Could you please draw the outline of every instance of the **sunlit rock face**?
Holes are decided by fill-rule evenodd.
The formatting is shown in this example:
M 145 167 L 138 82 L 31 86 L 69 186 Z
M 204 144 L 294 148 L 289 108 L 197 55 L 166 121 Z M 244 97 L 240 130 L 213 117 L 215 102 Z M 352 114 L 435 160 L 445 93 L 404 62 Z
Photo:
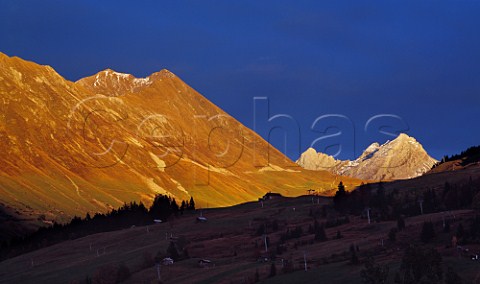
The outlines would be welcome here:
M 327 171 L 317 172 L 304 170 L 266 142 L 262 138 L 217 107 L 168 70 L 162 70 L 143 79 L 108 69 L 75 82 L 67 81 L 52 68 L 0 54 L 0 206 L 19 212 L 24 220 L 50 220 L 67 220 L 74 215 L 84 216 L 88 212 L 104 212 L 130 201 L 142 201 L 148 205 L 155 194 L 167 194 L 181 201 L 194 197 L 199 207 L 225 206 L 258 199 L 270 190 L 288 196 L 304 194 L 311 187 L 324 194 L 331 194 L 337 180 L 335 176 Z M 362 181 L 353 178 L 343 180 L 350 189 Z
M 434 158 L 430 157 L 421 144 L 414 138 L 402 133 L 397 138 L 382 145 L 374 143 L 367 148 L 356 160 L 350 161 L 346 161 L 336 160 L 332 157 L 323 153 L 318 153 L 311 148 L 304 152 L 297 161 L 297 164 L 306 169 L 313 170 L 327 170 L 335 174 L 353 177 L 366 180 L 387 180 L 408 179 L 416 177 L 428 172 L 437 161 Z

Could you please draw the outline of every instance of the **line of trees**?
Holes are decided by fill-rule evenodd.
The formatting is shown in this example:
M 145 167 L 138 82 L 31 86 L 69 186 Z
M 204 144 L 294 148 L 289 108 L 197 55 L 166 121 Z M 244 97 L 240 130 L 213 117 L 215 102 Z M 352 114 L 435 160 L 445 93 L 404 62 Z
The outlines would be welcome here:
M 14 238 L 8 242 L 0 243 L 0 260 L 12 257 L 61 242 L 67 240 L 77 239 L 92 234 L 129 228 L 133 226 L 142 226 L 152 224 L 154 219 L 159 219 L 166 223 L 173 216 L 183 215 L 184 211 L 195 210 L 195 202 L 193 197 L 188 201 L 182 201 L 179 206 L 174 198 L 163 195 L 156 195 L 151 206 L 147 209 L 144 204 L 133 202 L 124 205 L 105 214 L 97 213 L 92 217 L 87 213 L 84 219 L 76 216 L 67 224 L 54 223 L 51 227 L 41 227 L 35 232 L 27 236 Z
M 424 214 L 452 210 L 474 208 L 480 208 L 480 179 L 473 180 L 471 177 L 468 182 L 455 184 L 445 183 L 443 189 L 426 189 L 403 191 L 396 189 L 386 191 L 383 183 L 371 184 L 366 184 L 362 185 L 352 192 L 346 192 L 342 183 L 340 182 L 337 192 L 333 199 L 335 209 L 343 213 L 347 213 L 358 215 L 365 213 L 366 209 L 370 207 L 372 220 L 396 220 L 401 216 L 413 216 L 421 214 L 422 209 Z
M 450 156 L 444 156 L 441 163 L 446 162 L 458 160 L 462 160 L 462 165 L 464 166 L 475 162 L 479 162 L 480 160 L 480 144 L 479 146 L 475 146 L 471 147 L 464 151 L 463 151 L 459 154 L 454 155 Z
M 444 269 L 445 265 L 439 252 L 433 248 L 420 246 L 411 246 L 406 248 L 401 263 L 400 267 L 394 275 L 393 279 L 394 283 L 403 284 L 430 283 L 436 283 L 459 284 L 464 283 L 463 279 L 449 266 Z M 361 272 L 362 283 L 369 284 L 374 284 L 389 283 L 389 266 L 385 264 L 379 264 L 375 263 L 374 259 L 370 257 L 365 262 L 365 267 Z

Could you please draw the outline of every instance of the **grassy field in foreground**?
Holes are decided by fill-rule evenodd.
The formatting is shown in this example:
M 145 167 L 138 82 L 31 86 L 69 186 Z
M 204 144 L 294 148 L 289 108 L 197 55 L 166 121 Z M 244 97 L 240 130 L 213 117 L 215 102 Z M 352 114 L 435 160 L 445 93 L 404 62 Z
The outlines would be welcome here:
M 170 243 L 170 237 L 179 238 L 185 241 L 190 258 L 176 262 L 172 266 L 161 266 L 161 275 L 163 283 L 253 283 L 257 270 L 261 283 L 359 283 L 362 264 L 355 265 L 349 264 L 349 248 L 352 243 L 359 247 L 358 255 L 361 263 L 369 255 L 373 255 L 378 262 L 389 264 L 391 280 L 400 264 L 404 248 L 413 242 L 418 242 L 421 226 L 425 220 L 434 221 L 437 225 L 442 219 L 442 213 L 428 214 L 406 219 L 406 229 L 398 233 L 396 242 L 389 242 L 387 236 L 390 229 L 396 226 L 396 222 L 382 222 L 370 224 L 360 217 L 350 216 L 350 223 L 326 229 L 328 240 L 324 242 L 313 242 L 314 236 L 308 232 L 308 227 L 314 223 L 309 213 L 331 203 L 331 199 L 305 196 L 296 198 L 279 198 L 266 201 L 263 208 L 258 201 L 227 208 L 201 210 L 208 220 L 205 224 L 194 222 L 200 212 L 187 213 L 169 222 L 145 227 L 135 227 L 113 232 L 97 234 L 65 242 L 0 262 L 0 283 L 78 283 L 87 277 L 93 277 L 97 274 L 108 273 L 109 268 L 124 264 L 132 274 L 124 283 L 157 283 L 157 271 L 155 265 L 147 262 L 158 254 L 164 256 Z M 451 234 L 442 232 L 437 228 L 438 233 L 433 244 L 443 256 L 444 262 L 454 267 L 467 283 L 475 283 L 480 264 L 463 257 L 458 257 L 454 249 L 445 247 L 450 243 Z M 285 242 L 286 250 L 277 256 L 275 277 L 269 278 L 271 263 L 258 262 L 258 257 L 264 255 L 264 241 L 262 236 L 256 234 L 258 228 L 274 220 L 278 222 L 278 230 L 266 231 L 271 242 L 269 251 L 276 250 L 276 245 L 287 229 L 293 230 L 297 226 L 303 227 L 302 237 L 290 239 Z M 468 210 L 453 212 L 458 222 L 476 213 Z M 294 271 L 290 273 L 283 273 L 280 258 L 291 261 Z M 208 259 L 215 263 L 215 267 L 201 268 L 198 264 L 199 259 Z M 306 256 L 308 271 L 304 272 L 304 252 Z M 336 239 L 337 232 L 341 232 L 342 239 Z M 327 221 L 320 217 L 319 223 Z

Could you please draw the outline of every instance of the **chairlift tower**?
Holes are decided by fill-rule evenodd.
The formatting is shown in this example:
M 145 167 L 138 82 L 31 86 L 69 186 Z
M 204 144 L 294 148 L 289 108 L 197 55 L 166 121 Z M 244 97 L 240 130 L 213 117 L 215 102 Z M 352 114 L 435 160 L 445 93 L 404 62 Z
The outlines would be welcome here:
M 306 253 L 304 250 L 303 254 L 304 258 L 304 267 L 306 273 L 307 271 L 307 264 L 306 257 Z
M 265 249 L 266 254 L 268 252 L 268 248 L 267 237 L 267 228 L 265 223 L 264 237 Z
M 371 208 L 368 207 L 364 209 L 367 211 L 368 224 L 371 224 L 370 212 Z

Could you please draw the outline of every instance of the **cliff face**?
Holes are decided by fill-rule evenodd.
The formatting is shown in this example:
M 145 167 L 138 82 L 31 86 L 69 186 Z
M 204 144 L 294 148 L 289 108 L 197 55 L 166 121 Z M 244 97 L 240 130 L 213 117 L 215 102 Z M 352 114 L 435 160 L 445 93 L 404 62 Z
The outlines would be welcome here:
M 327 170 L 335 174 L 353 177 L 366 180 L 387 180 L 408 179 L 416 177 L 428 172 L 437 161 L 428 155 L 421 144 L 414 138 L 404 134 L 400 134 L 397 138 L 382 145 L 375 143 L 369 146 L 356 160 L 350 161 L 346 161 L 336 160 L 332 157 L 322 153 L 318 153 L 311 148 L 304 152 L 296 162 L 305 169 L 316 170 Z

